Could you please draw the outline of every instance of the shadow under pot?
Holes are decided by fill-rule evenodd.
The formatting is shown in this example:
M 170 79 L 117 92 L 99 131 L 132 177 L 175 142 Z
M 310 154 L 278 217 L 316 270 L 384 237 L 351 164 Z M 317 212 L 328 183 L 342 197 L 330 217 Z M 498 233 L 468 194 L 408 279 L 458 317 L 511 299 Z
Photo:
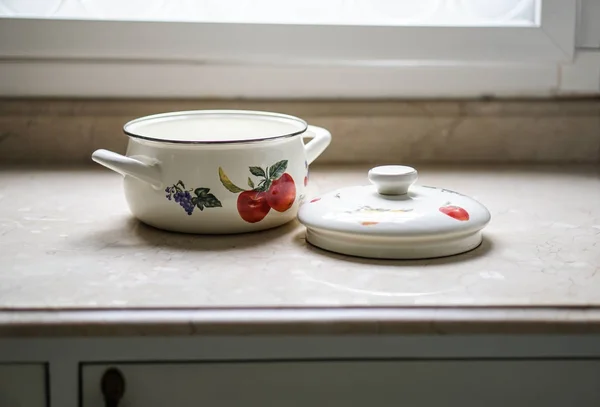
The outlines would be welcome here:
M 125 124 L 124 131 L 129 138 L 126 156 L 102 149 L 95 151 L 92 156 L 93 160 L 123 175 L 125 196 L 132 214 L 144 223 L 158 228 L 177 232 L 207 234 L 226 234 L 250 232 L 276 227 L 294 219 L 305 195 L 309 165 L 326 149 L 332 139 L 330 133 L 322 128 L 309 125 L 300 118 L 277 113 L 227 110 L 209 110 L 166 113 L 139 118 Z

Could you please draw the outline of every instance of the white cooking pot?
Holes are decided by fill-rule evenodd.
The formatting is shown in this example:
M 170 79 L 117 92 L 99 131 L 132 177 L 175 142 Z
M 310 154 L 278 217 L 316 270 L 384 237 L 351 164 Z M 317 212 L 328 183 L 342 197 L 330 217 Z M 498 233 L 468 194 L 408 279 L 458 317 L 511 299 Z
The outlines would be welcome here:
M 93 160 L 123 175 L 125 194 L 131 213 L 143 222 L 158 228 L 179 232 L 221 234 L 256 231 L 279 226 L 295 218 L 304 196 L 308 177 L 308 165 L 322 153 L 331 141 L 331 134 L 323 128 L 308 126 L 306 122 L 293 116 L 264 112 L 223 110 L 206 110 L 159 114 L 136 119 L 124 125 L 124 132 L 130 137 L 126 156 L 105 150 L 96 150 L 92 156 Z M 305 145 L 304 138 L 312 139 Z

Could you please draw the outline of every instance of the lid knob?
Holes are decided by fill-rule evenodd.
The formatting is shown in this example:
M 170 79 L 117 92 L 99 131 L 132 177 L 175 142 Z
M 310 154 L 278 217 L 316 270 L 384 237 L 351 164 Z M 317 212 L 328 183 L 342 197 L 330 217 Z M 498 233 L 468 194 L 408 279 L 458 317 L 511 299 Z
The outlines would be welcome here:
M 407 193 L 409 188 L 418 178 L 418 172 L 413 168 L 408 166 L 390 165 L 385 166 L 379 166 L 371 169 L 368 174 L 368 178 L 371 183 L 375 185 L 379 194 L 386 195 L 402 195 Z

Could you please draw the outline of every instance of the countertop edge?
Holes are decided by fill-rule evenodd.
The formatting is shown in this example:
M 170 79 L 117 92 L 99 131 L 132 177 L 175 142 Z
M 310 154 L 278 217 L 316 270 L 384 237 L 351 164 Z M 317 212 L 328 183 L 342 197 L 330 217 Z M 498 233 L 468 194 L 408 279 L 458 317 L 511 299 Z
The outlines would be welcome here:
M 271 336 L 300 335 L 395 335 L 403 334 L 422 335 L 505 334 L 600 334 L 600 307 L 447 307 L 314 308 L 291 308 L 151 309 L 37 310 L 0 310 L 0 337 L 112 337 L 135 336 L 194 336 L 267 335 Z

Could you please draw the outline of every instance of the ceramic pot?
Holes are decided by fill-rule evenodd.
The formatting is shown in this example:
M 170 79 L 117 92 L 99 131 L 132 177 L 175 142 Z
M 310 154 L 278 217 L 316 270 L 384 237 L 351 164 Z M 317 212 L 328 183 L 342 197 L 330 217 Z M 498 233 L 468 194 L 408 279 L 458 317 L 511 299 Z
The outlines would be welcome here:
M 161 229 L 189 233 L 224 234 L 256 231 L 279 226 L 295 218 L 299 207 L 304 198 L 308 175 L 308 167 L 329 145 L 332 136 L 326 129 L 311 126 L 297 117 L 267 112 L 217 110 L 167 113 L 138 118 L 124 125 L 124 133 L 130 136 L 126 156 L 105 150 L 97 150 L 91 155 L 94 161 L 124 175 L 124 191 L 131 212 L 142 222 Z M 305 145 L 304 139 L 311 139 Z

